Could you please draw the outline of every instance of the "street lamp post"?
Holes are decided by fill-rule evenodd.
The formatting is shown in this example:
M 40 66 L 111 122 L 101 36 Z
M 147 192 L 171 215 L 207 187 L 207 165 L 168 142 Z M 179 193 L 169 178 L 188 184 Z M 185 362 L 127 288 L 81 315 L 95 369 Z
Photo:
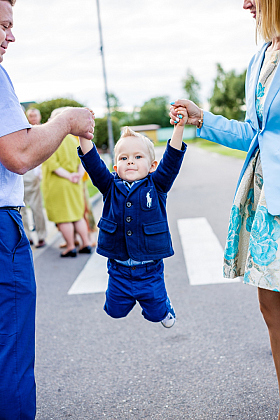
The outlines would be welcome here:
M 103 75 L 105 88 L 105 92 L 107 107 L 107 123 L 108 131 L 109 143 L 109 147 L 112 164 L 112 167 L 114 164 L 114 141 L 112 125 L 110 107 L 108 90 L 107 85 L 107 81 L 105 63 L 103 47 L 103 43 L 102 30 L 101 24 L 100 13 L 99 0 L 96 0 L 97 7 L 98 23 L 100 39 L 100 50 L 102 59 Z

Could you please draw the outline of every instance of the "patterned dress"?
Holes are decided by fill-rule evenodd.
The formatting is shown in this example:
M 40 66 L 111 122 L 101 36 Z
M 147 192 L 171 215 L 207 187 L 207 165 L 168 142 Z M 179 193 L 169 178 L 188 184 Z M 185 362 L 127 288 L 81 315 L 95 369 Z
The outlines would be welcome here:
M 254 285 L 258 287 L 280 292 L 280 216 L 273 216 L 268 212 L 264 195 L 261 159 L 259 148 L 256 152 L 251 160 L 243 176 L 235 197 L 230 216 L 229 227 L 224 257 L 224 276 L 228 278 L 234 278 L 240 276 L 244 276 L 244 283 Z M 266 52 L 257 87 L 256 98 L 256 109 L 260 127 L 262 126 L 263 106 L 268 91 L 274 76 L 279 61 L 280 55 L 279 51 Z

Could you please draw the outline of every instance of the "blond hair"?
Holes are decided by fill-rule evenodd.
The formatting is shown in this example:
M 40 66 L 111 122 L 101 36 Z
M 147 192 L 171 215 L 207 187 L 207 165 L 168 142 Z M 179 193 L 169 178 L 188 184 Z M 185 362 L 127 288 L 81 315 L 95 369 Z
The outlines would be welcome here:
M 280 0 L 256 0 L 256 4 L 257 14 L 256 18 L 258 31 L 262 38 L 267 42 L 271 41 L 274 38 L 280 36 Z
M 118 150 L 120 143 L 124 137 L 133 137 L 140 138 L 147 147 L 151 161 L 152 163 L 155 159 L 155 154 L 154 145 L 152 141 L 147 137 L 143 135 L 132 130 L 130 127 L 127 126 L 123 128 L 121 135 L 114 148 L 115 162 L 116 164 L 116 159 L 118 155 Z

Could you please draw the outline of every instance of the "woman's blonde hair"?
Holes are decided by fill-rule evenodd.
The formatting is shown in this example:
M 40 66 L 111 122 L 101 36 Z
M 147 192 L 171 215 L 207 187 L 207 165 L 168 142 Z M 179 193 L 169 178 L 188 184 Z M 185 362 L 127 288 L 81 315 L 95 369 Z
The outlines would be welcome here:
M 123 138 L 128 137 L 133 137 L 140 138 L 147 147 L 151 160 L 152 163 L 155 159 L 155 154 L 154 145 L 152 141 L 147 137 L 143 135 L 132 130 L 130 127 L 127 126 L 123 128 L 120 139 L 117 142 L 114 148 L 115 162 L 116 164 L 116 160 L 118 153 L 118 149 L 119 145 Z
M 256 4 L 257 14 L 256 18 L 258 31 L 264 40 L 267 42 L 271 41 L 275 37 L 280 36 L 280 0 L 256 0 Z

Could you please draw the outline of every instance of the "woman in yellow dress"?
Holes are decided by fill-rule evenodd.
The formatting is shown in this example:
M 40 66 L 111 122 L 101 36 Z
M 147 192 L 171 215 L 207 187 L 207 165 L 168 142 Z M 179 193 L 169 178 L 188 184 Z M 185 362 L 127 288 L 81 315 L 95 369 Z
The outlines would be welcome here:
M 84 174 L 84 170 L 78 157 L 77 152 L 77 139 L 73 136 L 68 134 L 54 154 L 46 161 L 42 165 L 42 189 L 45 207 L 48 219 L 56 224 L 63 236 L 66 242 L 66 249 L 61 253 L 61 257 L 76 257 L 77 253 L 74 240 L 74 233 L 78 233 L 81 238 L 83 244 L 78 253 L 91 253 L 91 248 L 89 244 L 88 230 L 86 221 L 84 217 L 85 204 L 82 179 Z M 52 111 L 51 118 L 54 118 L 57 114 L 61 112 L 62 108 Z

